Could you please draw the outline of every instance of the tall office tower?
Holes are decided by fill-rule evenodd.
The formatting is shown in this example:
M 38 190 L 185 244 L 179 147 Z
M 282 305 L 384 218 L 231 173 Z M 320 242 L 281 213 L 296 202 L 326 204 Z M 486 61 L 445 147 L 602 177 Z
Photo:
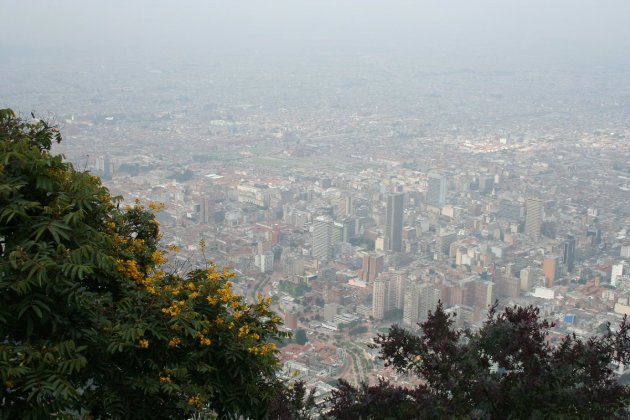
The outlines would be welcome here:
M 553 287 L 555 281 L 557 280 L 558 276 L 559 267 L 558 266 L 558 256 L 552 256 L 546 257 L 543 261 L 543 272 L 547 283 L 547 287 Z
M 342 241 L 343 233 L 343 225 L 333 221 L 329 216 L 319 216 L 313 220 L 312 241 L 312 257 L 319 259 L 330 259 L 334 257 L 335 246 Z
M 526 213 L 525 234 L 529 237 L 533 239 L 539 239 L 541 234 L 541 230 L 543 217 L 543 206 L 544 202 L 542 200 L 530 198 L 526 202 Z
M 447 180 L 446 177 L 439 175 L 430 175 L 428 179 L 427 203 L 436 206 L 442 206 L 446 201 Z
M 199 222 L 202 224 L 212 224 L 214 221 L 214 200 L 209 199 L 204 197 L 200 202 L 199 211 Z
M 366 281 L 374 281 L 383 270 L 384 266 L 384 255 L 376 254 L 367 254 L 363 256 L 363 264 L 360 273 L 361 280 Z
M 393 252 L 402 252 L 402 241 L 403 219 L 404 193 L 394 193 L 388 195 L 387 200 L 386 225 L 385 234 L 385 242 L 386 250 Z
M 343 226 L 343 230 L 342 237 L 343 242 L 348 242 L 354 237 L 356 233 L 357 219 L 353 217 L 346 217 L 342 222 Z
M 568 235 L 568 236 L 563 245 L 563 249 L 562 262 L 567 267 L 567 272 L 572 273 L 575 267 L 575 252 L 576 240 L 572 235 Z
M 372 314 L 373 318 L 380 320 L 384 318 L 384 314 L 389 310 L 388 293 L 388 282 L 384 280 L 376 280 L 373 285 L 372 308 Z
M 491 193 L 494 187 L 494 175 L 488 174 L 484 174 L 479 177 L 479 192 L 482 193 L 487 193 L 487 194 Z
M 346 215 L 353 215 L 354 213 L 354 200 L 351 194 L 344 197 L 344 208 Z
M 452 243 L 454 243 L 457 239 L 457 233 L 453 232 L 445 231 L 447 232 L 442 232 L 437 236 L 435 249 L 436 253 L 440 254 L 449 255 L 450 251 L 450 247 Z

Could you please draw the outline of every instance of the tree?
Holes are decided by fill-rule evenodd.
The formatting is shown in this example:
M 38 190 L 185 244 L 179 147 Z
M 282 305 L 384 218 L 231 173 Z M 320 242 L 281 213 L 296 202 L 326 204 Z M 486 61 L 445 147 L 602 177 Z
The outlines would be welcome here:
M 19 119 L 11 110 L 0 110 L 0 382 L 0 418 L 40 418 L 79 416 L 98 418 L 185 418 L 206 413 L 223 417 L 263 417 L 280 387 L 275 377 L 278 361 L 274 341 L 287 335 L 279 331 L 280 318 L 269 309 L 270 299 L 262 298 L 250 305 L 232 292 L 230 281 L 234 274 L 211 265 L 183 274 L 163 270 L 166 255 L 159 243 L 159 227 L 154 215 L 160 206 L 120 205 L 120 200 L 112 197 L 97 177 L 76 170 L 60 156 L 51 154 L 52 143 L 62 141 L 58 130 L 44 121 Z
M 271 404 L 269 415 L 269 419 L 284 420 L 293 420 L 312 419 L 311 413 L 315 410 L 315 403 L 314 390 L 308 391 L 303 381 L 296 381 L 286 386 L 282 386 L 275 396 Z
M 553 324 L 541 319 L 536 307 L 509 307 L 499 314 L 494 306 L 480 331 L 457 331 L 451 328 L 453 321 L 440 304 L 421 326 L 421 335 L 416 335 L 394 324 L 386 335 L 377 335 L 374 346 L 380 347 L 380 358 L 401 373 L 418 375 L 424 383 L 414 388 L 402 388 L 384 381 L 374 386 L 362 385 L 356 388 L 343 381 L 330 399 L 332 416 L 339 419 L 380 418 L 385 413 L 394 418 L 628 418 L 627 406 L 630 402 L 630 388 L 617 383 L 611 363 L 628 361 L 630 325 L 624 320 L 614 334 L 608 327 L 604 336 L 596 336 L 584 341 L 571 334 L 563 338 L 558 346 L 550 346 L 547 339 Z

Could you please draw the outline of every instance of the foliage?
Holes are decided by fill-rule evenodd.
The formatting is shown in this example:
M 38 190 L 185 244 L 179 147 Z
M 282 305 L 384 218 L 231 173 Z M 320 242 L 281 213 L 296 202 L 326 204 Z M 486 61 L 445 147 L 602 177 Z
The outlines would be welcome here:
M 351 336 L 363 334 L 368 332 L 368 330 L 367 326 L 363 325 L 359 325 L 352 327 L 349 331 L 349 333 Z
M 77 171 L 61 157 L 50 152 L 53 141 L 62 141 L 57 129 L 40 120 L 24 121 L 9 110 L 0 110 L 0 411 L 0 418 L 34 418 L 81 416 L 99 418 L 184 418 L 207 414 L 225 417 L 263 417 L 279 388 L 275 376 L 278 361 L 273 340 L 286 336 L 278 330 L 281 319 L 269 309 L 270 299 L 262 298 L 250 305 L 232 292 L 230 281 L 234 274 L 211 265 L 185 274 L 165 272 L 162 268 L 167 254 L 159 248 L 159 227 L 154 215 L 160 206 L 120 206 L 96 176 Z
M 611 367 L 613 362 L 626 361 L 629 354 L 629 324 L 624 320 L 614 334 L 608 328 L 606 334 L 583 341 L 572 335 L 565 336 L 558 346 L 548 344 L 548 337 L 553 324 L 539 318 L 539 309 L 532 307 L 509 307 L 499 314 L 494 305 L 480 332 L 458 331 L 451 328 L 453 321 L 440 305 L 421 326 L 422 334 L 418 336 L 394 324 L 386 335 L 378 335 L 374 346 L 380 347 L 380 358 L 399 373 L 417 375 L 424 383 L 414 388 L 402 388 L 383 381 L 375 386 L 362 385 L 356 388 L 342 381 L 330 400 L 332 407 L 330 414 L 337 419 L 383 418 L 385 412 L 391 418 L 627 418 L 627 407 L 630 402 L 630 389 L 617 382 Z
M 271 419 L 284 420 L 299 420 L 312 418 L 311 414 L 315 408 L 314 390 L 307 391 L 304 381 L 296 381 L 286 386 L 281 386 L 272 401 L 268 417 Z
M 282 281 L 279 285 L 279 290 L 284 292 L 295 298 L 299 298 L 303 296 L 303 295 L 311 290 L 311 288 L 307 283 L 301 282 L 296 283 L 289 281 Z

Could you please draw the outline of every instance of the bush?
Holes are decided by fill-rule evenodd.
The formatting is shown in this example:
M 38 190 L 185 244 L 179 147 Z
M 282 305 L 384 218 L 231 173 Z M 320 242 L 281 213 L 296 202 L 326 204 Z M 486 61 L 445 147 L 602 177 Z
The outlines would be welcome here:
M 112 198 L 96 176 L 77 171 L 59 155 L 50 154 L 52 143 L 62 141 L 57 129 L 40 120 L 24 121 L 9 110 L 0 110 L 0 376 L 0 418 L 35 418 L 79 416 L 98 418 L 185 418 L 206 413 L 228 417 L 262 417 L 279 388 L 275 376 L 278 363 L 274 341 L 286 335 L 278 330 L 281 319 L 269 309 L 270 300 L 261 298 L 253 305 L 231 292 L 232 273 L 213 266 L 183 274 L 165 272 L 161 266 L 167 259 L 159 244 L 159 227 L 154 215 L 159 206 L 121 206 L 118 198 Z
M 552 324 L 540 319 L 538 309 L 533 307 L 509 307 L 499 314 L 493 306 L 483 327 L 479 332 L 456 331 L 451 328 L 453 320 L 445 313 L 441 304 L 421 326 L 422 334 L 416 335 L 395 325 L 385 335 L 378 335 L 373 346 L 380 348 L 380 358 L 400 373 L 416 375 L 423 379 L 424 384 L 411 389 L 401 388 L 384 381 L 374 386 L 362 385 L 356 388 L 343 381 L 331 397 L 331 415 L 338 419 L 381 418 L 384 411 L 393 418 L 627 418 L 630 399 L 629 388 L 618 383 L 612 369 L 612 362 L 627 362 L 629 351 L 629 326 L 625 319 L 614 334 L 608 328 L 605 334 L 583 341 L 572 335 L 565 337 L 557 347 L 548 344 L 547 339 Z

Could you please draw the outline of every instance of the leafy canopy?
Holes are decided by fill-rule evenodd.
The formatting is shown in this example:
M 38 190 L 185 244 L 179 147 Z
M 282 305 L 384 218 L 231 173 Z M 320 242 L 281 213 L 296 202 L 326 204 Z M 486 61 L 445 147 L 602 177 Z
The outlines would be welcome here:
M 380 347 L 380 358 L 399 373 L 415 375 L 422 380 L 422 384 L 414 388 L 403 388 L 385 381 L 373 386 L 363 384 L 357 388 L 342 380 L 330 400 L 332 416 L 339 419 L 424 418 L 627 418 L 630 401 L 630 389 L 617 383 L 611 364 L 627 361 L 630 349 L 629 332 L 630 326 L 624 319 L 614 334 L 608 327 L 605 334 L 583 341 L 572 335 L 565 336 L 558 346 L 549 345 L 548 338 L 553 324 L 540 319 L 539 309 L 534 307 L 509 307 L 499 314 L 496 305 L 492 307 L 484 326 L 477 332 L 455 330 L 451 328 L 453 321 L 440 304 L 421 326 L 421 334 L 417 335 L 396 325 L 392 326 L 387 334 L 378 336 L 373 347 Z
M 57 129 L 43 121 L 18 118 L 10 109 L 0 112 L 0 418 L 38 418 L 82 416 L 109 418 L 184 418 L 205 413 L 225 417 L 246 416 L 256 418 L 264 416 L 279 387 L 275 377 L 278 361 L 273 341 L 286 335 L 279 330 L 280 318 L 269 309 L 270 299 L 261 298 L 252 305 L 233 293 L 229 280 L 234 274 L 211 265 L 183 274 L 165 271 L 166 253 L 159 246 L 159 226 L 153 214 L 159 207 L 144 208 L 139 202 L 122 208 L 95 176 L 76 170 L 59 155 L 50 154 L 51 145 L 62 140 Z

